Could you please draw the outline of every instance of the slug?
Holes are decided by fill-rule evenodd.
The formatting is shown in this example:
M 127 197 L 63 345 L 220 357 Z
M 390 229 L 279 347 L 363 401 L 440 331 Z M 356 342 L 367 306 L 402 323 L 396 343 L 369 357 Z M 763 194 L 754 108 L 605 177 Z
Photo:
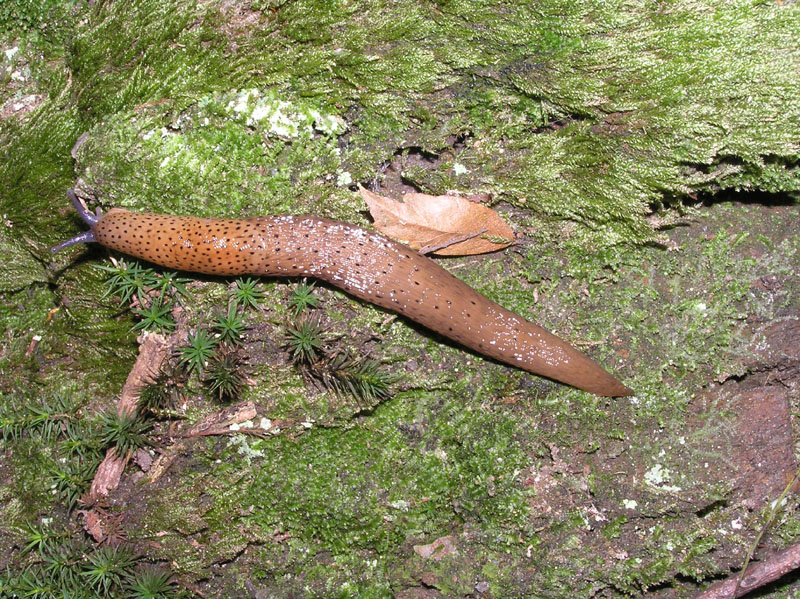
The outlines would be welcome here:
M 310 216 L 263 216 L 241 219 L 214 219 L 131 212 L 114 208 L 104 215 L 87 212 L 71 189 L 67 194 L 89 230 L 53 248 L 53 252 L 81 242 L 97 242 L 107 247 L 168 268 L 214 275 L 308 276 L 325 281 L 356 297 L 402 315 L 476 352 L 522 369 L 601 396 L 626 396 L 634 393 L 587 356 L 556 336 L 485 297 L 446 271 L 432 260 L 382 235 L 342 222 Z

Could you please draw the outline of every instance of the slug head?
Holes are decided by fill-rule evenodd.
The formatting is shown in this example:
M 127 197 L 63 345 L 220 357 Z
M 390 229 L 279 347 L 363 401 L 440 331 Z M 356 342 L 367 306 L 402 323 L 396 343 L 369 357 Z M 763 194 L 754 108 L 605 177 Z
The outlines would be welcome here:
M 51 251 L 55 253 L 67 247 L 80 243 L 96 242 L 94 230 L 102 215 L 98 207 L 96 215 L 86 210 L 77 197 L 72 189 L 67 189 L 67 197 L 70 199 L 82 220 L 90 227 L 90 230 L 82 233 L 52 248 Z

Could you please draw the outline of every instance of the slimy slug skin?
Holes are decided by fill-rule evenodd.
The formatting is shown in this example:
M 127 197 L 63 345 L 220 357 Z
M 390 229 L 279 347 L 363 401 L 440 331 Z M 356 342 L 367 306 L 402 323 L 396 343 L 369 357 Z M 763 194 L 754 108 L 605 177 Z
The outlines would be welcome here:
M 587 356 L 554 335 L 490 300 L 450 274 L 432 260 L 382 235 L 342 222 L 310 216 L 265 216 L 241 219 L 200 218 L 143 213 L 114 209 L 103 215 L 94 215 L 84 209 L 70 189 L 67 194 L 90 230 L 53 248 L 54 252 L 77 243 L 94 241 L 114 250 L 172 269 L 216 275 L 305 276 L 323 280 L 356 297 L 403 315 L 437 333 L 483 355 L 601 396 L 626 396 L 634 393 Z

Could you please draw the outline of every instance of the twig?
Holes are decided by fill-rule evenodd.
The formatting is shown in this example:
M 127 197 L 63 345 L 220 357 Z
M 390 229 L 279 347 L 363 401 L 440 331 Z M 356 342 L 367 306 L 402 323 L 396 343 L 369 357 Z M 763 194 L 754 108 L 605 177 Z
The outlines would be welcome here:
M 234 422 L 230 422 L 221 426 L 215 426 L 199 429 L 193 428 L 186 433 L 178 437 L 181 439 L 187 439 L 207 436 L 230 435 L 242 434 L 254 436 L 266 439 L 276 435 L 289 428 L 296 427 L 298 423 L 288 420 L 272 420 L 269 428 L 265 429 L 257 427 L 251 427 L 229 428 Z M 254 411 L 253 415 L 246 417 L 244 421 L 250 420 L 256 416 Z M 244 405 L 254 409 L 252 402 L 248 402 Z M 243 422 L 240 418 L 236 423 Z
M 743 596 L 755 589 L 771 582 L 800 567 L 800 542 L 774 554 L 764 561 L 749 565 L 743 576 L 737 575 L 716 583 L 695 598 L 697 599 L 730 599 Z
M 185 439 L 216 434 L 228 434 L 221 431 L 228 431 L 231 425 L 245 422 L 256 417 L 257 413 L 253 402 L 248 402 L 228 407 L 221 411 L 207 416 L 202 420 L 194 425 L 184 434 L 179 437 L 179 441 L 168 447 L 155 461 L 148 472 L 148 482 L 153 483 L 160 479 L 176 458 L 186 443 Z
M 257 428 L 244 428 L 234 429 L 227 428 L 223 429 L 211 429 L 198 432 L 188 433 L 179 438 L 186 439 L 207 436 L 232 435 L 241 434 L 255 436 L 261 438 L 267 438 L 271 436 L 268 432 L 263 429 Z
M 480 231 L 455 237 L 451 237 L 444 241 L 438 244 L 423 246 L 418 252 L 423 255 L 435 252 L 479 236 L 483 234 L 487 231 L 487 227 L 480 230 Z

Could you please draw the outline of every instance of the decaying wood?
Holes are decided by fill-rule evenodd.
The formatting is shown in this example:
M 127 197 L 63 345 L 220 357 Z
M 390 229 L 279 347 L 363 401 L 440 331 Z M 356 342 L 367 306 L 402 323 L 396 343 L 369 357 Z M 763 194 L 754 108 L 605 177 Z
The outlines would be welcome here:
M 751 564 L 747 569 L 744 574 L 738 573 L 725 580 L 714 584 L 695 599 L 730 599 L 743 596 L 755 589 L 763 586 L 782 577 L 786 574 L 800 567 L 800 542 L 774 554 L 764 561 Z
M 249 401 L 225 409 L 207 416 L 199 422 L 194 425 L 183 435 L 183 439 L 179 440 L 158 457 L 148 473 L 148 479 L 151 483 L 157 481 L 171 465 L 188 438 L 218 434 L 224 431 L 229 431 L 231 425 L 242 423 L 255 418 L 257 414 L 254 403 Z
M 142 389 L 148 384 L 154 381 L 178 340 L 179 333 L 175 333 L 166 338 L 160 334 L 150 333 L 140 338 L 139 354 L 122 390 L 120 398 L 117 404 L 117 410 L 120 415 L 133 413 L 136 409 L 137 403 Z M 88 503 L 93 503 L 106 496 L 117 487 L 129 457 L 117 455 L 115 448 L 110 448 L 96 472 L 88 494 Z

